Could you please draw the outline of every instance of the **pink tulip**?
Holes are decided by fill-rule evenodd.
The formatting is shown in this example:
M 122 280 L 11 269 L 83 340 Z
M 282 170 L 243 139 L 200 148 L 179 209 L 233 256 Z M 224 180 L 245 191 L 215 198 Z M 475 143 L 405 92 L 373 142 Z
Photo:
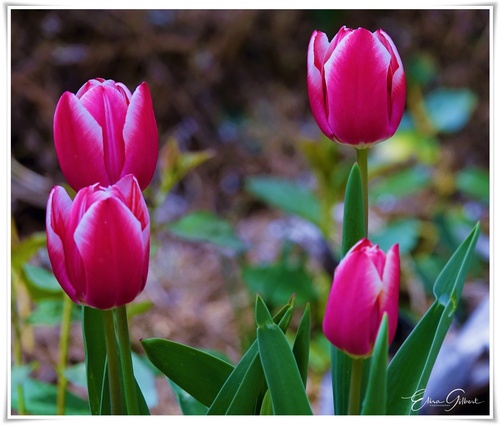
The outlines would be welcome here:
M 54 273 L 62 288 L 74 302 L 100 309 L 108 309 L 124 305 L 134 300 L 144 288 L 148 272 L 150 237 L 150 225 L 147 207 L 136 179 L 130 174 L 121 179 L 113 186 L 103 187 L 96 184 L 80 189 L 73 202 L 61 186 L 54 187 L 50 193 L 47 206 L 46 224 L 48 252 Z
M 384 312 L 388 314 L 388 326 L 389 344 L 394 339 L 398 318 L 398 303 L 400 276 L 400 268 L 399 245 L 394 245 L 386 254 L 367 239 L 361 239 L 345 256 L 336 269 L 323 321 L 323 330 L 325 335 L 332 344 L 354 357 L 365 357 L 371 355 L 375 341 Z
M 406 88 L 405 75 L 402 62 L 393 41 L 382 29 L 372 32 L 362 28 L 352 30 L 343 26 L 330 43 L 325 33 L 314 31 L 309 43 L 307 62 L 307 82 L 310 103 L 313 115 L 322 132 L 329 138 L 338 143 L 352 145 L 359 148 L 388 139 L 395 133 L 401 121 L 405 104 Z
M 150 92 L 146 83 L 140 84 L 132 95 L 124 84 L 98 78 L 89 81 L 75 94 L 66 91 L 61 97 L 56 108 L 54 118 L 54 138 L 56 151 L 63 174 L 70 185 L 75 191 L 96 183 L 106 186 L 116 183 L 120 178 L 128 174 L 135 175 L 143 191 L 148 185 L 154 173 L 158 156 L 158 132 Z

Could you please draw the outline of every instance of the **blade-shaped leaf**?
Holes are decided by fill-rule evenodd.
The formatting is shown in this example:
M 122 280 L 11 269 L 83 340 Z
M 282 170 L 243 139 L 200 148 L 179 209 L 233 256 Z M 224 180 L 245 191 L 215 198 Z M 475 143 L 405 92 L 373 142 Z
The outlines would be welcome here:
M 357 163 L 355 163 L 352 168 L 347 182 L 344 205 L 342 237 L 342 256 L 343 258 L 353 245 L 354 246 L 361 238 L 365 237 L 363 200 L 361 175 L 359 167 Z
M 315 224 L 321 223 L 321 210 L 320 203 L 315 194 L 306 188 L 291 181 L 269 176 L 256 176 L 247 179 L 245 186 L 246 190 L 273 206 L 277 207 L 288 213 L 297 215 Z
M 222 386 L 234 368 L 231 364 L 203 351 L 169 340 L 157 338 L 142 339 L 141 342 L 147 356 L 152 363 L 156 367 L 166 376 L 206 406 L 210 406 L 214 400 Z
M 298 327 L 292 351 L 298 367 L 304 387 L 306 387 L 307 378 L 309 361 L 310 333 L 310 325 L 311 321 L 310 306 L 308 303 Z
M 388 323 L 387 314 L 384 314 L 379 330 L 375 344 L 370 368 L 370 372 L 365 397 L 363 401 L 362 415 L 386 415 L 387 391 L 387 372 L 388 350 Z
M 102 391 L 104 387 L 104 380 L 106 375 L 106 349 L 103 324 L 102 311 L 84 306 L 82 323 L 87 379 L 88 395 L 90 408 L 93 415 L 106 414 L 110 413 L 109 397 L 102 398 Z M 107 406 L 101 406 L 102 402 L 107 403 Z
M 354 245 L 365 236 L 361 173 L 358 165 L 354 163 L 348 178 L 345 195 L 342 237 L 342 257 L 344 257 L 351 248 Z M 348 411 L 348 398 L 350 387 L 350 378 L 352 362 L 351 358 L 343 352 L 332 345 L 331 350 L 332 384 L 334 403 L 334 411 L 336 415 L 346 415 Z
M 293 353 L 283 332 L 273 321 L 262 299 L 258 296 L 256 305 L 257 337 L 260 358 L 272 400 L 274 413 L 277 415 L 303 415 L 312 414 L 312 412 Z
M 176 396 L 179 405 L 183 414 L 186 415 L 205 415 L 207 411 L 207 407 L 201 403 L 180 387 L 173 382 L 174 381 L 168 380 Z
M 479 233 L 479 225 L 478 224 L 455 252 L 438 277 L 434 286 L 435 301 L 400 348 L 391 362 L 388 369 L 388 414 L 417 414 L 420 402 L 414 403 L 414 395 L 420 390 L 424 390 L 444 339 L 455 314 L 465 281 L 468 265 L 472 257 Z
M 254 341 L 224 384 L 209 410 L 207 414 L 212 415 L 237 414 L 243 414 L 248 415 L 255 414 L 261 398 L 266 390 L 266 385 L 265 378 L 258 351 L 258 342 Z M 272 318 L 285 333 L 289 325 L 294 308 L 294 300 L 293 296 L 287 304 Z

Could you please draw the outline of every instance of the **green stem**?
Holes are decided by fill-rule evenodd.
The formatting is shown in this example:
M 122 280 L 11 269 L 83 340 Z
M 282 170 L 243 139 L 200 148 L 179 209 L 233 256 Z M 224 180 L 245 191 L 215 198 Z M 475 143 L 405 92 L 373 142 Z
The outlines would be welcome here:
M 62 320 L 59 343 L 59 359 L 57 367 L 58 382 L 57 385 L 57 415 L 64 415 L 65 407 L 67 383 L 67 379 L 65 376 L 65 371 L 67 363 L 68 354 L 68 350 L 70 335 L 71 315 L 73 304 L 72 300 L 66 296 L 64 298 Z
M 114 328 L 114 321 L 113 310 L 103 310 L 104 327 L 106 347 L 109 383 L 111 410 L 111 414 L 115 415 L 119 415 L 123 413 L 121 400 L 120 377 L 118 351 Z
M 349 400 L 349 415 L 359 415 L 360 409 L 360 395 L 361 389 L 362 373 L 363 359 L 359 358 L 353 358 L 352 361 L 351 378 Z
M 362 182 L 363 201 L 364 213 L 365 233 L 365 237 L 368 237 L 368 167 L 367 163 L 368 153 L 368 148 L 364 148 L 362 149 L 356 149 L 357 157 L 357 161 L 360 171 Z
M 126 308 L 126 305 L 116 308 L 117 329 L 122 369 L 122 374 L 124 386 L 127 409 L 129 415 L 138 415 L 139 411 L 136 390 L 136 385 L 133 370 L 130 341 Z

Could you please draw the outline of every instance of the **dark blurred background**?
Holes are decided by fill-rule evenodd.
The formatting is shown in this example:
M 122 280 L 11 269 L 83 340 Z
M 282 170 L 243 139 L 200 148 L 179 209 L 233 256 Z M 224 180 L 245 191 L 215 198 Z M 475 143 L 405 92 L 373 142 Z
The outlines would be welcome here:
M 416 178 L 423 189 L 411 199 L 402 199 L 388 206 L 387 201 L 374 202 L 373 228 L 403 216 L 423 220 L 408 254 L 436 253 L 445 239 L 440 229 L 436 211 L 457 210 L 469 220 L 482 222 L 481 262 L 463 295 L 468 299 L 461 323 L 488 297 L 489 168 L 490 54 L 489 9 L 397 10 L 57 10 L 15 9 L 11 11 L 12 205 L 13 225 L 21 240 L 44 230 L 46 198 L 53 185 L 65 183 L 53 147 L 52 124 L 55 105 L 64 91 L 76 92 L 89 78 L 101 77 L 122 82 L 132 90 L 146 80 L 152 93 L 160 141 L 160 160 L 155 178 L 146 196 L 157 224 L 149 283 L 143 297 L 154 302 L 148 313 L 134 321 L 134 349 L 141 350 L 138 338 L 156 336 L 221 351 L 235 362 L 241 353 L 239 336 L 244 323 L 252 322 L 251 302 L 240 294 L 238 264 L 209 245 L 189 244 L 174 237 L 161 226 L 191 211 L 204 210 L 231 221 L 240 237 L 253 244 L 246 260 L 250 263 L 273 260 L 281 242 L 274 240 L 269 226 L 283 216 L 248 190 L 246 178 L 262 175 L 275 176 L 315 188 L 317 176 L 311 169 L 311 160 L 300 147 L 306 140 L 334 151 L 339 164 L 331 162 L 331 169 L 354 162 L 355 150 L 324 140 L 310 112 L 306 83 L 306 60 L 308 41 L 314 29 L 326 32 L 331 39 L 343 24 L 352 28 L 383 29 L 391 36 L 402 58 L 408 78 L 407 116 L 413 119 L 410 155 L 397 140 L 382 143 L 374 155 L 376 164 L 385 153 L 410 166 L 425 157 L 429 179 L 421 183 L 418 175 L 402 175 L 395 180 L 404 186 L 406 178 Z M 180 154 L 210 152 L 210 157 L 173 186 L 171 193 L 159 204 L 155 197 L 172 155 L 171 139 L 176 141 Z M 444 117 L 445 124 L 431 126 L 422 111 L 425 95 L 441 89 L 458 91 L 463 102 L 457 118 L 452 111 Z M 36 360 L 49 366 L 56 356 L 51 340 L 58 337 L 53 329 L 36 329 L 31 348 L 28 342 L 24 361 Z M 401 301 L 417 317 L 425 311 L 429 296 L 414 273 L 409 279 Z M 157 384 L 160 401 L 153 413 L 175 413 L 179 411 L 164 383 Z M 82 362 L 81 338 L 76 329 L 69 362 Z M 56 376 L 50 367 L 40 367 L 35 373 L 37 379 L 53 382 Z M 326 360 L 317 353 L 312 366 L 322 373 Z M 316 412 L 321 383 L 311 383 Z M 451 105 L 443 91 L 433 105 Z M 383 161 L 376 176 L 382 180 L 384 167 L 399 168 Z M 43 252 L 37 262 L 47 268 Z M 401 128 L 409 129 L 406 117 Z M 484 390 L 484 381 L 474 389 Z M 237 312 L 251 306 L 247 314 Z

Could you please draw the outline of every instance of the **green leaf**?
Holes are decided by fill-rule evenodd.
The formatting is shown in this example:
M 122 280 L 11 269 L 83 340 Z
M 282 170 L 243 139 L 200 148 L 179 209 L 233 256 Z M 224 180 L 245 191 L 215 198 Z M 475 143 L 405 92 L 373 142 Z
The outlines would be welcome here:
M 342 237 L 342 257 L 360 240 L 365 237 L 364 222 L 364 214 L 362 188 L 361 173 L 358 165 L 354 164 L 349 175 L 346 187 L 344 206 Z
M 256 318 L 258 324 L 257 333 L 257 338 L 260 358 L 273 404 L 273 410 L 276 415 L 312 415 L 312 411 L 308 400 L 298 367 L 291 349 L 283 332 L 275 323 L 269 323 L 267 319 L 263 321 L 264 311 L 257 312 L 260 317 Z
M 390 202 L 397 198 L 410 197 L 421 190 L 428 188 L 432 182 L 431 173 L 429 168 L 424 166 L 418 166 L 395 172 L 380 179 L 374 180 L 370 183 L 369 198 L 377 203 Z
M 27 320 L 29 324 L 51 326 L 60 325 L 63 312 L 63 300 L 58 300 L 46 299 L 36 303 L 34 310 Z M 71 321 L 76 321 L 81 319 L 81 311 L 73 305 L 71 313 Z
M 474 167 L 470 167 L 459 171 L 456 176 L 456 183 L 458 190 L 467 195 L 482 202 L 488 203 L 490 194 L 489 176 L 487 172 L 482 169 Z
M 386 227 L 380 231 L 370 236 L 370 240 L 374 243 L 378 244 L 382 250 L 386 251 L 390 249 L 394 244 L 399 243 L 399 247 L 400 255 L 409 253 L 416 246 L 419 237 L 420 223 L 418 220 L 412 219 L 408 219 L 404 220 L 397 220 L 392 222 Z
M 425 98 L 425 104 L 429 118 L 437 130 L 444 133 L 453 133 L 463 129 L 469 121 L 477 105 L 477 96 L 469 90 L 465 89 L 450 89 L 442 88 L 429 93 Z
M 172 381 L 168 380 L 170 385 L 176 396 L 179 405 L 183 414 L 186 415 L 206 415 L 208 408 L 193 397 L 179 386 Z
M 154 366 L 159 369 L 162 373 L 206 406 L 210 406 L 217 395 L 220 389 L 234 368 L 231 364 L 203 351 L 178 343 L 169 340 L 157 338 L 150 338 L 141 340 L 142 345 L 145 350 L 147 356 Z
M 93 415 L 106 414 L 110 414 L 110 404 L 108 391 L 103 391 L 105 381 L 107 376 L 106 361 L 106 349 L 104 333 L 102 311 L 88 307 L 83 306 L 83 318 L 82 323 L 86 370 L 87 372 L 87 382 L 90 410 Z
M 387 372 L 388 350 L 388 323 L 387 314 L 384 314 L 378 333 L 374 348 L 370 369 L 370 372 L 365 397 L 363 401 L 362 415 L 386 415 L 387 393 Z
M 472 257 L 479 233 L 479 224 L 474 229 L 458 248 L 448 262 L 437 279 L 434 286 L 435 301 L 400 348 L 390 363 L 388 370 L 388 414 L 414 414 L 418 412 L 418 403 L 414 405 L 412 398 L 419 390 L 425 389 L 440 348 L 455 314 L 465 281 L 467 270 Z
M 321 221 L 321 209 L 319 201 L 313 192 L 298 184 L 290 181 L 279 178 L 266 176 L 254 176 L 246 179 L 245 186 L 246 190 L 258 198 L 273 206 L 281 209 L 287 213 L 299 216 L 315 224 L 320 225 Z
M 39 249 L 46 246 L 46 232 L 39 232 L 31 235 L 17 244 L 12 243 L 11 256 L 11 260 L 12 268 L 20 271 L 23 265 L 35 255 Z
M 23 379 L 22 385 L 23 389 L 24 401 L 27 414 L 34 415 L 57 415 L 57 389 L 56 385 L 46 383 L 31 378 Z M 80 398 L 67 390 L 66 394 L 65 415 L 89 415 L 89 409 L 87 401 Z M 14 411 L 19 409 L 18 391 L 13 385 L 11 393 L 11 406 Z
M 272 401 L 270 392 L 267 390 L 264 397 L 261 407 L 260 411 L 260 415 L 272 415 L 274 414 Z
M 36 301 L 47 298 L 58 299 L 62 299 L 63 291 L 53 273 L 41 267 L 28 264 L 24 264 L 22 267 L 26 279 L 27 287 L 30 293 L 30 296 Z
M 310 306 L 308 303 L 301 320 L 297 329 L 296 335 L 292 351 L 296 361 L 301 377 L 304 387 L 306 387 L 307 378 L 309 361 L 310 333 L 311 321 Z
M 229 223 L 209 212 L 197 211 L 186 215 L 176 222 L 170 224 L 169 229 L 173 234 L 186 240 L 211 243 L 219 247 L 232 249 L 238 252 L 245 250 L 245 245 L 235 234 L 233 229 Z
M 156 383 L 153 369 L 149 364 L 148 358 L 144 358 L 133 352 L 132 353 L 132 360 L 134 373 L 140 392 L 138 396 L 142 395 L 148 408 L 156 407 L 158 403 L 158 398 L 156 388 Z M 149 415 L 149 408 L 148 413 Z
M 361 176 L 359 166 L 354 164 L 349 175 L 346 187 L 344 206 L 344 213 L 342 235 L 342 258 L 360 240 L 365 237 L 364 222 L 364 215 Z M 342 351 L 331 345 L 330 353 L 332 373 L 332 385 L 334 400 L 334 411 L 336 415 L 346 415 L 348 411 L 348 398 L 350 386 L 350 376 L 352 363 L 352 359 Z
M 224 384 L 216 398 L 212 404 L 207 414 L 212 415 L 236 414 L 241 415 L 251 415 L 256 413 L 261 399 L 266 391 L 266 385 L 265 378 L 258 351 L 258 342 L 254 341 L 235 368 Z M 272 318 L 285 333 L 291 320 L 294 307 L 293 298 Z
M 284 261 L 280 261 L 275 264 L 255 266 L 249 265 L 243 267 L 242 272 L 243 280 L 249 289 L 254 294 L 259 294 L 267 301 L 270 306 L 282 305 L 294 293 L 297 305 L 304 305 L 308 302 L 313 301 L 318 297 L 313 285 L 313 278 L 303 264 L 290 264 Z

